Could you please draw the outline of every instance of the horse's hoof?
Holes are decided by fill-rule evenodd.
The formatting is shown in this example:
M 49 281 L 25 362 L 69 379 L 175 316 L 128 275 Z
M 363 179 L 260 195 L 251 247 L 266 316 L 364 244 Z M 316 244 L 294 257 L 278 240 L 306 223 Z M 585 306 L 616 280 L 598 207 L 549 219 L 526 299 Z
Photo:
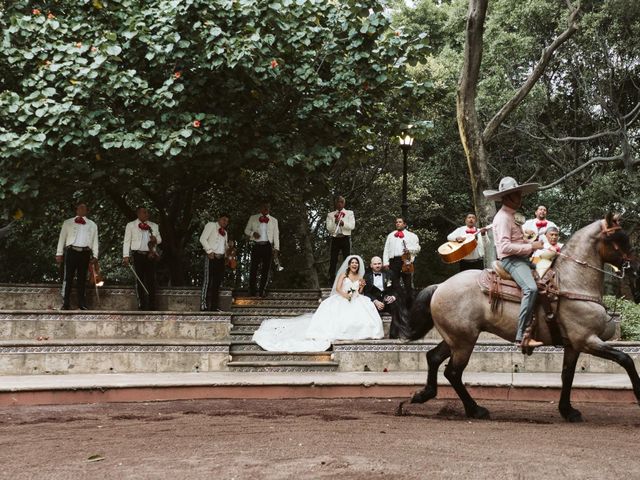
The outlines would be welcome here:
M 479 406 L 477 406 L 474 410 L 467 412 L 467 417 L 470 418 L 479 419 L 483 420 L 490 419 L 490 412 L 486 408 Z
M 568 422 L 571 423 L 581 423 L 583 420 L 583 418 L 580 411 L 572 408 L 572 409 L 567 412 L 563 413 L 562 414 L 563 418 Z
M 436 393 L 431 388 L 425 388 L 425 389 L 418 391 L 413 395 L 411 399 L 411 403 L 424 403 L 429 400 L 436 397 Z

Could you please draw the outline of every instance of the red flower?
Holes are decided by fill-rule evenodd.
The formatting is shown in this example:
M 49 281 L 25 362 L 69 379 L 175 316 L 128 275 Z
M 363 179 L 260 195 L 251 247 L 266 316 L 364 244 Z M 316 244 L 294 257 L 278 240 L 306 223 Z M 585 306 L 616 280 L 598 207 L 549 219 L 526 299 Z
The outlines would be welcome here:
M 41 11 L 39 9 L 35 8 L 32 10 L 32 14 L 36 16 L 41 14 Z
M 82 43 L 80 42 L 78 42 L 74 45 L 78 48 L 81 48 L 82 47 Z
M 278 67 L 279 65 L 277 61 L 278 60 L 273 59 L 270 63 L 271 68 L 274 69 Z
M 181 77 L 181 73 L 180 71 L 176 71 L 175 73 L 174 71 L 174 77 L 175 79 L 179 79 Z
M 192 127 L 199 128 L 201 126 L 201 122 L 198 120 L 194 120 L 192 124 L 194 126 Z
M 97 47 L 93 46 L 92 45 L 90 49 L 91 51 L 92 52 L 96 52 L 98 50 Z
M 399 31 L 395 31 L 395 36 L 400 36 L 401 34 L 401 32 Z
M 48 19 L 51 20 L 55 18 L 55 15 L 49 12 L 47 16 Z

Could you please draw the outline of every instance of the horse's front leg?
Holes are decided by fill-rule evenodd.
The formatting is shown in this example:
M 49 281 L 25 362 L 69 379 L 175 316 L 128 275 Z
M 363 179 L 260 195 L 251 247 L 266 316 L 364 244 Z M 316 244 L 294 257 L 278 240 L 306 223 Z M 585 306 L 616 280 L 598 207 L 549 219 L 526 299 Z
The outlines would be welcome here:
M 426 353 L 428 368 L 428 374 L 425 388 L 416 392 L 411 398 L 410 403 L 423 403 L 437 396 L 437 376 L 440 365 L 451 355 L 451 351 L 448 345 L 443 341 Z M 396 415 L 404 415 L 403 405 L 407 402 L 403 401 L 398 406 L 396 410 Z
M 582 416 L 580 412 L 572 407 L 570 399 L 576 366 L 580 353 L 570 346 L 566 346 L 564 350 L 563 365 L 561 377 L 562 381 L 562 387 L 559 405 L 559 410 L 563 418 L 570 422 L 582 422 Z
M 640 404 L 640 377 L 639 377 L 633 360 L 629 355 L 614 348 L 609 345 L 596 336 L 589 337 L 589 339 L 583 350 L 585 352 L 601 358 L 609 359 L 619 364 L 627 373 L 630 379 L 635 397 Z

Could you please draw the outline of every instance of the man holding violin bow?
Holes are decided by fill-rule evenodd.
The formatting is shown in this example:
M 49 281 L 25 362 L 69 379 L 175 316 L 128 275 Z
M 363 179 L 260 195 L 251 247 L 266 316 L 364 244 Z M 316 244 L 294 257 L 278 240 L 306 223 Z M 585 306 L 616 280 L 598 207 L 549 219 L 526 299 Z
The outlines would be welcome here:
M 219 294 L 220 286 L 224 278 L 225 268 L 225 256 L 230 245 L 227 230 L 230 218 L 229 214 L 221 213 L 216 222 L 208 222 L 205 227 L 200 237 L 200 242 L 203 248 L 205 255 L 204 275 L 201 296 L 201 311 L 210 311 L 217 312 L 221 311 L 219 307 Z
M 162 241 L 158 225 L 153 222 L 149 221 L 149 213 L 147 208 L 139 206 L 136 210 L 137 219 L 126 224 L 123 246 L 123 264 L 129 268 L 133 258 L 134 274 L 136 278 L 136 292 L 139 310 L 152 311 L 156 309 L 155 301 L 156 285 L 156 265 L 160 256 L 156 248 Z
M 76 216 L 64 221 L 60 233 L 56 253 L 56 261 L 58 265 L 63 265 L 63 283 L 62 287 L 63 297 L 62 310 L 70 310 L 70 295 L 73 280 L 77 272 L 77 283 L 78 303 L 80 310 L 87 310 L 85 291 L 89 263 L 97 263 L 98 253 L 98 234 L 97 225 L 91 220 L 87 218 L 88 208 L 85 202 L 77 202 L 76 207 Z
M 413 298 L 413 285 L 412 281 L 414 269 L 414 262 L 415 258 L 420 251 L 419 239 L 416 234 L 407 230 L 405 219 L 401 217 L 396 217 L 395 224 L 396 229 L 388 235 L 385 244 L 383 256 L 383 268 L 390 270 L 393 287 L 397 292 L 400 292 L 400 280 L 402 280 L 406 299 L 407 308 L 410 308 Z

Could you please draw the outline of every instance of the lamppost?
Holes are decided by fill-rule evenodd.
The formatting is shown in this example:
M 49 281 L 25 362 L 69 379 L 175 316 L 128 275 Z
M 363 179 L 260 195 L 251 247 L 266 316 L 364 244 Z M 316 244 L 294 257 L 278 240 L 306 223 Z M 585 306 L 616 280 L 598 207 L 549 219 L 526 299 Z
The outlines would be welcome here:
M 405 136 L 404 132 L 399 138 L 400 147 L 403 153 L 403 173 L 402 196 L 402 202 L 401 206 L 402 214 L 403 219 L 407 222 L 408 207 L 407 194 L 408 189 L 407 180 L 407 166 L 408 154 L 412 147 L 413 142 L 414 138 L 407 134 Z

